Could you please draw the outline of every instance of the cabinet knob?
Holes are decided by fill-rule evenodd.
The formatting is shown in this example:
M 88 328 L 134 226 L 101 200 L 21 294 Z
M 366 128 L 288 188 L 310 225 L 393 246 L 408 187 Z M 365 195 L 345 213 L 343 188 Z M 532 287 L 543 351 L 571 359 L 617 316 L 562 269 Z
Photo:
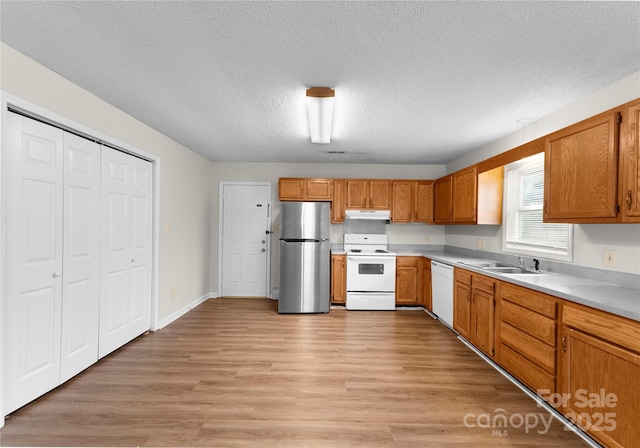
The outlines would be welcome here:
M 262 247 L 261 252 L 266 252 L 266 250 L 267 249 L 263 248 Z

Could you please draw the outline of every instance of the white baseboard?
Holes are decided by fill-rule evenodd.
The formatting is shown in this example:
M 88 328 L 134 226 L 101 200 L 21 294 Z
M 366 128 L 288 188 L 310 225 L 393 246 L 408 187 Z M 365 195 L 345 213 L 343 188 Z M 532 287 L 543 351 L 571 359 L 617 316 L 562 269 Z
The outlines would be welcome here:
M 211 298 L 217 298 L 219 293 L 210 292 L 200 297 L 184 307 L 158 322 L 156 331 L 161 329 L 170 324 L 199 305 Z

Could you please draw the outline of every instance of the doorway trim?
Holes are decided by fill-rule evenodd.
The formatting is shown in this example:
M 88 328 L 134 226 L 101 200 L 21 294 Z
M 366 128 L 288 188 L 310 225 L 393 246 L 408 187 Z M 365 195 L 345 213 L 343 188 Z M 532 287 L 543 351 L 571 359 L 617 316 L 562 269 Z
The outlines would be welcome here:
M 2 172 L 4 168 L 5 128 L 6 118 L 10 108 L 20 112 L 25 115 L 62 128 L 105 144 L 128 154 L 150 161 L 153 167 L 153 181 L 152 248 L 153 253 L 152 262 L 152 279 L 150 328 L 153 332 L 158 329 L 159 254 L 159 226 L 160 184 L 161 162 L 160 157 L 86 126 L 52 111 L 6 92 L 0 90 L 0 142 L 3 149 L 0 153 L 0 198 L 4 196 Z M 5 254 L 5 240 L 3 224 L 8 217 L 3 204 L 0 208 L 0 253 Z M 4 417 L 2 387 L 0 387 L 0 428 L 4 426 Z M 2 332 L 0 330 L 0 373 L 4 367 L 2 358 L 3 346 Z M 3 276 L 4 270 L 3 259 L 0 255 L 0 285 L 4 285 Z M 0 299 L 0 323 L 4 318 L 4 301 Z M 0 297 L 5 296 L 4 286 L 0 292 Z
M 223 253 L 222 249 L 223 241 L 223 224 L 224 202 L 223 198 L 224 186 L 228 185 L 237 186 L 265 186 L 268 188 L 269 206 L 267 220 L 267 229 L 271 232 L 273 211 L 272 184 L 268 181 L 219 181 L 218 209 L 218 245 L 217 249 L 218 255 L 217 257 L 218 261 L 217 288 L 219 297 L 223 295 L 222 282 L 223 268 L 222 270 L 223 263 L 222 259 Z M 266 278 L 265 297 L 269 298 L 269 294 L 271 286 L 271 240 L 270 235 L 266 235 L 267 247 Z

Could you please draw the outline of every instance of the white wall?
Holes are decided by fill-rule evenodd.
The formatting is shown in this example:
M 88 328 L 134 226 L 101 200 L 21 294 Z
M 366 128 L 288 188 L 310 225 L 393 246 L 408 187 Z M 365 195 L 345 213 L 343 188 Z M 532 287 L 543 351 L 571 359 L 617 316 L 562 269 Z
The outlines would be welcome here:
M 160 185 L 159 290 L 158 316 L 160 320 L 172 314 L 209 292 L 209 203 L 210 188 L 209 161 L 83 89 L 1 42 L 0 51 L 0 89 L 15 96 L 159 157 L 161 161 Z M 171 287 L 176 289 L 176 299 L 170 299 Z M 164 233 L 166 223 L 171 226 L 171 234 Z
M 435 179 L 445 174 L 445 165 L 369 165 L 353 164 L 310 164 L 288 163 L 217 163 L 213 162 L 210 169 L 211 181 L 211 254 L 210 291 L 218 291 L 217 267 L 218 263 L 219 183 L 223 181 L 267 181 L 272 183 L 272 225 L 277 224 L 279 215 L 278 182 L 279 177 L 316 177 L 339 178 L 379 178 L 402 179 Z M 424 244 L 425 236 L 429 236 L 429 244 L 444 244 L 444 228 L 440 226 L 430 226 L 422 224 L 389 224 L 387 230 L 390 244 Z M 278 234 L 271 234 L 271 286 L 277 286 L 279 273 L 278 266 Z M 332 227 L 332 242 L 336 243 L 339 235 L 343 234 L 342 225 L 335 223 Z
M 530 124 L 524 128 L 524 141 L 522 130 L 518 131 L 451 162 L 447 166 L 447 173 L 466 167 L 582 120 L 640 97 L 640 72 L 637 72 L 571 105 Z M 608 224 L 596 225 L 574 225 L 574 259 L 573 264 L 588 267 L 640 275 L 640 224 Z M 475 249 L 477 239 L 485 239 L 487 252 L 502 252 L 502 226 L 446 226 L 446 245 Z M 617 254 L 617 265 L 615 269 L 603 266 L 604 250 L 615 250 Z

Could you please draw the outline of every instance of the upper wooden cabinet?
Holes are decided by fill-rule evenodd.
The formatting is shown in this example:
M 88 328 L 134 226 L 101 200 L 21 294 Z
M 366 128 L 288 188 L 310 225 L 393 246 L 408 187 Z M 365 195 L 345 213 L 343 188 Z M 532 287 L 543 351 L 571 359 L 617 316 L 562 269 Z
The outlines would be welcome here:
M 430 224 L 434 223 L 434 181 L 430 180 L 419 180 L 414 182 L 414 212 L 413 221 L 416 222 L 428 223 Z
M 282 201 L 332 201 L 332 189 L 333 181 L 329 179 L 297 178 L 279 178 L 279 199 Z
M 376 210 L 391 210 L 391 182 L 387 180 L 376 180 L 348 179 L 346 182 L 346 200 L 345 209 Z
M 435 181 L 435 201 L 434 212 L 436 224 L 502 224 L 502 200 L 503 168 L 501 167 L 480 173 L 478 173 L 478 166 L 475 165 L 439 179 Z
M 453 195 L 452 220 L 454 224 L 476 224 L 477 188 L 478 184 L 477 181 L 478 177 L 477 166 L 473 166 L 452 174 L 452 189 Z
M 622 141 L 621 174 L 622 185 L 621 192 L 622 199 L 621 203 L 623 218 L 624 222 L 640 222 L 640 99 L 628 104 L 627 111 L 622 124 L 623 132 L 625 137 Z
M 414 181 L 406 180 L 400 181 L 392 181 L 392 197 L 391 220 L 394 222 L 412 222 L 414 215 L 414 205 L 413 201 L 414 185 Z
M 344 197 L 345 185 L 345 181 L 341 179 L 334 179 L 334 185 L 333 198 L 331 208 L 331 223 L 340 223 L 344 222 L 345 216 L 345 201 Z
M 448 224 L 452 223 L 453 203 L 452 176 L 448 175 L 435 181 L 434 186 L 434 222 L 437 224 Z
M 615 110 L 594 117 L 563 129 L 548 136 L 545 143 L 544 198 L 544 222 L 617 222 L 619 209 L 617 189 L 618 185 L 618 158 L 619 130 L 622 117 L 619 111 Z

